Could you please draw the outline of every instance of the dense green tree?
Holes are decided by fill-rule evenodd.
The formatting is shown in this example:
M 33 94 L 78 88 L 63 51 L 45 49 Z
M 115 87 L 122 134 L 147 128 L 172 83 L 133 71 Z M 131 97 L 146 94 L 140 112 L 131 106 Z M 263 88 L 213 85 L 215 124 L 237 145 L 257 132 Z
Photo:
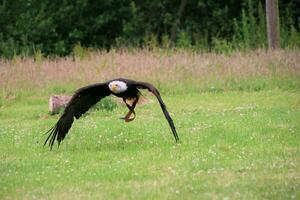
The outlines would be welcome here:
M 108 49 L 112 47 L 133 47 L 156 46 L 169 47 L 170 42 L 173 38 L 177 47 L 185 47 L 208 50 L 226 47 L 235 48 L 256 48 L 265 46 L 265 33 L 264 8 L 265 4 L 264 0 L 221 0 L 217 1 L 211 0 L 176 0 L 170 1 L 162 0 L 52 0 L 0 0 L 0 57 L 10 57 L 17 55 L 31 55 L 39 50 L 46 55 L 68 55 L 77 43 L 85 47 L 99 49 Z M 279 1 L 282 40 L 283 46 L 299 46 L 300 3 L 296 0 Z M 179 12 L 181 3 L 185 3 L 183 12 Z

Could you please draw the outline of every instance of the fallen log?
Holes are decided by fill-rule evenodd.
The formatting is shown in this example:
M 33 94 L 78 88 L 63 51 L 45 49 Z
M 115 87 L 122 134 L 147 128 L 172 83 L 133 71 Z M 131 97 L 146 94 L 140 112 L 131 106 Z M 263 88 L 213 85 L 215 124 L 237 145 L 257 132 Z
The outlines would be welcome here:
M 70 100 L 72 96 L 62 95 L 52 95 L 51 97 L 50 95 L 49 102 L 49 111 L 51 114 L 55 114 L 59 113 L 59 112 L 62 108 L 66 107 L 66 106 Z

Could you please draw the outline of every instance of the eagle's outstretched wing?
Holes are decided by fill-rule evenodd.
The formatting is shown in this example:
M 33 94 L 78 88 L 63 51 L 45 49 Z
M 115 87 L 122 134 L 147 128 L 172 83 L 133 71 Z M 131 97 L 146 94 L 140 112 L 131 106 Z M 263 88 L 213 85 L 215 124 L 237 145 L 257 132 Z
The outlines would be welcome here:
M 94 105 L 103 98 L 110 95 L 112 91 L 110 91 L 107 83 L 98 83 L 100 84 L 95 84 L 84 87 L 77 90 L 67 105 L 62 115 L 57 122 L 46 134 L 49 133 L 44 145 L 46 145 L 48 141 L 51 150 L 56 138 L 59 146 L 60 143 L 65 137 L 72 125 L 74 118 L 78 119 Z
M 135 82 L 131 84 L 135 85 L 138 89 L 147 89 L 151 92 L 156 96 L 158 100 L 162 110 L 171 128 L 173 134 L 175 138 L 175 141 L 178 142 L 179 140 L 178 134 L 177 134 L 175 126 L 171 117 L 167 110 L 165 105 L 162 99 L 158 90 L 152 84 L 144 82 Z

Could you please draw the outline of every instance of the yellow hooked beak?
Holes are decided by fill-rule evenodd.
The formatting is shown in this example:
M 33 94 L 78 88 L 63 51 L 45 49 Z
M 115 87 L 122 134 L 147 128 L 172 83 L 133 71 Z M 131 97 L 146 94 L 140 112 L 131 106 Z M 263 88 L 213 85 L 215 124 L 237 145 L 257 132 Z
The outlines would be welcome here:
M 118 88 L 117 84 L 113 84 L 112 86 L 112 90 L 113 92 L 117 92 L 117 88 Z

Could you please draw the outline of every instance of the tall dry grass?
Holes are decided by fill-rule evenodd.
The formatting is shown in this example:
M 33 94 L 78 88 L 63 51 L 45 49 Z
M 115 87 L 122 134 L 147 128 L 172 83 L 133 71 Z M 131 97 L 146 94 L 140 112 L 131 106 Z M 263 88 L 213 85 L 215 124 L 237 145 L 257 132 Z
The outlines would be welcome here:
M 100 82 L 119 77 L 123 77 L 152 82 L 160 85 L 181 86 L 185 83 L 198 86 L 218 83 L 223 84 L 230 82 L 236 82 L 260 78 L 267 80 L 273 78 L 292 79 L 296 79 L 300 77 L 300 54 L 298 50 L 281 50 L 273 52 L 267 52 L 262 50 L 258 50 L 245 53 L 237 52 L 230 55 L 226 55 L 211 53 L 204 54 L 187 51 L 156 51 L 139 50 L 135 51 L 121 51 L 97 52 L 91 53 L 84 59 L 74 59 L 70 57 L 51 59 L 44 58 L 36 63 L 33 58 L 16 58 L 10 61 L 4 60 L 0 60 L 0 88 L 6 91 L 35 88 L 40 89 L 53 85 L 58 85 L 71 84 L 77 87 L 96 82 Z

